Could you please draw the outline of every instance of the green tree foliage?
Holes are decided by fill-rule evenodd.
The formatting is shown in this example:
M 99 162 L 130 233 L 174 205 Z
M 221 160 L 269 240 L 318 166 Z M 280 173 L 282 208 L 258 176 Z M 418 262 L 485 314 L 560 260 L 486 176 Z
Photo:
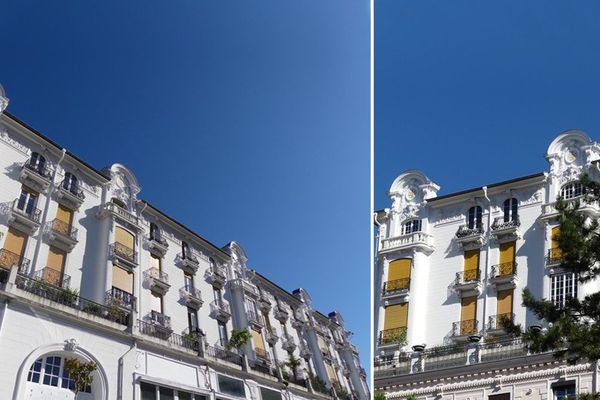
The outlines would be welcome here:
M 225 344 L 226 349 L 230 350 L 233 348 L 239 350 L 250 341 L 251 337 L 250 333 L 247 329 L 243 329 L 235 330 L 234 328 L 231 332 L 229 341 Z
M 97 369 L 97 365 L 93 362 L 87 362 L 74 358 L 67 358 L 64 362 L 64 367 L 68 372 L 70 377 L 74 382 L 74 386 L 71 390 L 75 393 L 76 398 L 77 394 L 93 383 L 93 372 Z
M 381 391 L 378 391 L 374 393 L 374 400 L 386 400 L 386 393 Z

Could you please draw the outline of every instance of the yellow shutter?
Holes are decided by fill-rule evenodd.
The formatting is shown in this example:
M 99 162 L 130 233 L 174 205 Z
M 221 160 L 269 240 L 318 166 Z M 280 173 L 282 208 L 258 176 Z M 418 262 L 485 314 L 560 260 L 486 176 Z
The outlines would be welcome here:
M 45 266 L 54 270 L 62 273 L 64 265 L 66 254 L 65 252 L 55 247 L 51 246 L 50 245 L 49 249 L 47 262 Z
M 469 250 L 464 252 L 464 271 L 478 270 L 479 266 L 479 261 L 480 253 L 479 249 L 474 249 L 476 250 Z
M 57 210 L 56 219 L 66 223 L 69 227 L 71 226 L 72 222 L 73 215 L 73 211 L 59 204 Z
M 334 370 L 332 366 L 327 361 L 325 364 L 327 372 L 328 375 L 330 380 L 333 382 L 338 382 L 338 380 Z
M 385 309 L 384 326 L 384 330 L 398 328 L 407 326 L 408 303 L 402 303 L 402 304 L 387 306 Z
M 133 273 L 125 270 L 113 264 L 112 275 L 112 286 L 119 289 L 124 291 L 130 294 L 133 294 Z
M 498 291 L 497 296 L 497 315 L 507 314 L 511 314 L 512 312 L 513 292 L 513 288 L 508 290 L 502 290 Z
M 264 344 L 263 337 L 260 331 L 257 331 L 251 328 L 251 332 L 255 348 L 258 348 L 266 352 L 265 346 Z
M 476 319 L 476 314 L 477 296 L 473 296 L 471 297 L 466 297 L 462 298 L 461 307 L 461 321 L 467 321 Z
M 131 249 L 135 249 L 134 242 L 134 235 L 122 228 L 118 226 L 117 226 L 115 230 L 115 241 Z
M 401 259 L 395 260 L 389 263 L 387 282 L 391 281 L 403 279 L 410 278 L 411 270 L 411 259 Z
M 27 240 L 28 236 L 20 231 L 16 230 L 12 228 L 9 228 L 5 239 L 3 248 L 12 253 L 16 254 L 19 258 L 18 262 L 20 262 L 22 258 Z M 11 260 L 8 261 L 12 264 L 15 261 Z
M 509 263 L 514 262 L 515 252 L 515 243 L 517 242 L 512 241 L 514 242 L 504 243 L 500 244 L 500 264 Z
M 560 226 L 555 226 L 557 227 L 552 228 L 551 233 L 551 248 L 559 248 L 559 246 L 558 239 L 557 239 L 560 232 Z

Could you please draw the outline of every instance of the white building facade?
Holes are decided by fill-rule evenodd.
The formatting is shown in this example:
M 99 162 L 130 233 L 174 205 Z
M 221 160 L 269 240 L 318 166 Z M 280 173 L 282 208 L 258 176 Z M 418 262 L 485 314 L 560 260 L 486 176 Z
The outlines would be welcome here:
M 392 206 L 375 213 L 375 223 L 378 231 L 376 256 L 374 328 L 375 346 L 375 390 L 385 391 L 389 398 L 402 398 L 412 393 L 421 398 L 510 400 L 515 399 L 544 400 L 561 399 L 568 394 L 589 392 L 598 388 L 596 368 L 588 364 L 569 365 L 554 359 L 551 354 L 530 354 L 518 338 L 509 337 L 503 328 L 508 320 L 526 327 L 544 325 L 522 305 L 522 290 L 526 287 L 536 296 L 562 305 L 568 296 L 582 297 L 600 289 L 599 282 L 579 283 L 574 275 L 561 269 L 561 254 L 554 236 L 559 230 L 555 202 L 558 196 L 575 200 L 583 194 L 578 180 L 582 171 L 599 180 L 600 144 L 593 141 L 584 132 L 572 130 L 559 135 L 550 145 L 545 156 L 549 164 L 548 171 L 438 197 L 439 186 L 418 170 L 410 170 L 397 177 L 389 191 Z M 600 215 L 600 207 L 589 204 L 584 211 L 596 216 Z
M 0 86 L 0 233 L 0 348 L 4 358 L 0 366 L 0 399 L 73 399 L 72 382 L 64 367 L 65 359 L 75 358 L 97 364 L 92 385 L 79 394 L 78 399 L 205 400 L 278 400 L 343 398 L 365 400 L 370 397 L 365 372 L 339 312 L 324 315 L 312 308 L 309 294 L 302 288 L 290 293 L 247 266 L 247 255 L 236 241 L 219 248 L 137 196 L 142 188 L 133 173 L 120 163 L 99 171 L 5 111 L 8 101 Z M 248 330 L 251 340 L 239 350 L 225 348 L 233 330 Z

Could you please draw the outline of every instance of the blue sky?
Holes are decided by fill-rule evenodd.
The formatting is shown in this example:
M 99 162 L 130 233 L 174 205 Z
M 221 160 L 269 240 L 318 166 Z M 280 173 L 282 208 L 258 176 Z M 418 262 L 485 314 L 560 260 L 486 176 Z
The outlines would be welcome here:
M 600 1 L 485 1 L 375 0 L 375 209 L 390 207 L 386 193 L 395 177 L 406 169 L 419 169 L 441 186 L 440 195 L 547 170 L 547 164 L 543 156 L 552 139 L 560 132 L 573 128 L 584 129 L 595 141 L 600 139 Z
M 120 161 L 134 171 L 142 186 L 141 196 L 218 245 L 237 240 L 250 256 L 249 265 L 289 290 L 305 286 L 317 308 L 323 311 L 340 310 L 362 353 L 363 364 L 369 364 L 370 260 L 369 155 L 369 3 L 365 0 L 260 1 L 201 1 L 152 1 L 57 2 L 35 1 L 3 1 L 0 19 L 3 40 L 0 79 L 10 99 L 9 111 L 98 168 Z

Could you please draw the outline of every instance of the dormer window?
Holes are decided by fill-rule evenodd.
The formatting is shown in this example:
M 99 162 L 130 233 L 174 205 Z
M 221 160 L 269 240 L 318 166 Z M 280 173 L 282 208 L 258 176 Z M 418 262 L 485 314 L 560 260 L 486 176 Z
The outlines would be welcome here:
M 468 214 L 467 224 L 469 229 L 473 229 L 477 228 L 481 226 L 482 216 L 482 210 L 481 206 L 474 206 L 469 209 Z
M 509 199 L 506 199 L 503 204 L 504 216 L 504 222 L 518 221 L 518 203 L 517 199 L 513 198 Z
M 422 227 L 422 221 L 418 219 L 414 219 L 404 223 L 402 227 L 402 234 L 405 235 L 417 232 L 420 232 Z
M 566 200 L 571 199 L 582 196 L 585 192 L 585 188 L 583 186 L 580 182 L 572 182 L 563 186 L 560 191 L 560 197 Z

